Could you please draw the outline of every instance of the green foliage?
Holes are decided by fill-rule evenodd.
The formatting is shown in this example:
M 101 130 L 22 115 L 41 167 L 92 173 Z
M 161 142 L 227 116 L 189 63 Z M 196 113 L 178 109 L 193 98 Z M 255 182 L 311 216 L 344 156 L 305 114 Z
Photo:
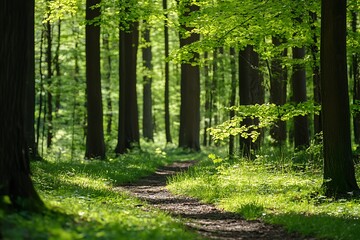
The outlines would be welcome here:
M 42 214 L 37 214 L 25 212 L 7 212 L 5 216 L 0 210 L 0 231 L 4 239 L 143 239 L 197 239 L 197 236 L 186 231 L 179 220 L 174 219 L 162 212 L 151 208 L 145 203 L 115 188 L 120 184 L 135 180 L 154 171 L 160 165 L 182 158 L 176 151 L 165 154 L 165 149 L 156 149 L 150 152 L 138 152 L 122 156 L 118 158 L 110 158 L 105 161 L 72 161 L 68 159 L 50 160 L 32 163 L 33 180 L 40 195 L 50 210 Z
M 306 168 L 299 168 L 298 164 L 293 162 L 291 154 L 279 155 L 271 148 L 268 153 L 264 153 L 251 162 L 244 159 L 231 160 L 225 158 L 219 163 L 214 163 L 213 159 L 221 158 L 211 155 L 211 159 L 204 159 L 199 165 L 187 172 L 170 179 L 168 187 L 173 193 L 191 196 L 203 201 L 212 203 L 225 210 L 238 213 L 248 219 L 261 219 L 269 223 L 282 225 L 291 232 L 295 231 L 320 238 L 333 239 L 358 239 L 359 227 L 360 208 L 358 199 L 347 200 L 343 199 L 337 200 L 327 198 L 321 193 L 322 175 L 321 166 L 308 164 Z
M 244 138 L 250 137 L 254 143 L 260 134 L 258 130 L 272 126 L 279 120 L 286 121 L 291 119 L 296 116 L 303 116 L 311 114 L 318 114 L 320 110 L 320 106 L 316 105 L 311 101 L 307 101 L 299 104 L 287 103 L 281 106 L 278 106 L 274 104 L 267 104 L 243 105 L 229 108 L 229 110 L 234 110 L 238 115 L 232 119 L 226 121 L 217 126 L 210 128 L 209 131 L 215 141 L 222 141 L 231 135 L 234 136 L 239 135 Z M 241 123 L 245 118 L 258 119 L 258 124 L 248 125 L 241 125 Z

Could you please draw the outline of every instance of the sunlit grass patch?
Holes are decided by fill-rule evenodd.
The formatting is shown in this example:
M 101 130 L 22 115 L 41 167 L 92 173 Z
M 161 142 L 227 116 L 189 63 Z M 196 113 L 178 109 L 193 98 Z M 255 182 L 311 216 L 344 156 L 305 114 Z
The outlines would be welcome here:
M 300 170 L 290 164 L 277 165 L 266 161 L 252 161 L 240 160 L 236 162 L 228 161 L 217 163 L 208 159 L 187 173 L 181 174 L 170 179 L 168 188 L 174 193 L 192 196 L 206 202 L 214 203 L 225 210 L 238 213 L 248 219 L 258 218 L 271 223 L 284 225 L 290 231 L 299 231 L 304 234 L 335 239 L 358 239 L 360 233 L 358 220 L 360 216 L 360 200 L 337 200 L 329 199 L 321 194 L 322 172 L 315 169 L 305 170 Z
M 32 163 L 33 180 L 39 193 L 49 210 L 44 213 L 37 214 L 25 212 L 9 212 L 5 215 L 0 211 L 0 219 L 2 219 L 0 226 L 4 239 L 198 239 L 197 235 L 189 232 L 184 228 L 180 221 L 172 218 L 163 212 L 156 210 L 123 192 L 116 191 L 114 187 L 122 183 L 133 181 L 154 171 L 159 166 L 175 160 L 175 158 L 163 157 L 159 158 L 158 154 L 165 155 L 161 153 L 155 154 L 141 151 L 132 154 L 127 154 L 118 158 L 107 159 L 106 161 L 74 161 L 66 160 L 60 161 L 56 159 Z

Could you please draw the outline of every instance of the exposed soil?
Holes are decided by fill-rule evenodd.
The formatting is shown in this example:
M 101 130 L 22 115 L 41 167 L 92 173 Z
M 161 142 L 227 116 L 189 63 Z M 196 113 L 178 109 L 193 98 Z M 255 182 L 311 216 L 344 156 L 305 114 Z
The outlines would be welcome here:
M 209 239 L 233 240 L 238 239 L 277 239 L 286 240 L 290 239 L 313 240 L 316 238 L 308 237 L 304 237 L 296 233 L 289 233 L 279 226 L 270 225 L 259 221 L 246 221 L 238 215 L 221 210 L 210 204 L 204 204 L 195 199 L 183 196 L 173 195 L 165 188 L 167 177 L 182 171 L 186 171 L 190 166 L 194 165 L 197 161 L 185 161 L 183 162 L 176 162 L 170 165 L 158 169 L 153 175 L 143 178 L 136 182 L 120 186 L 118 190 L 127 190 L 133 195 L 145 201 L 152 206 L 165 211 L 175 217 L 179 216 L 185 220 L 185 224 L 188 228 L 197 232 L 202 236 Z

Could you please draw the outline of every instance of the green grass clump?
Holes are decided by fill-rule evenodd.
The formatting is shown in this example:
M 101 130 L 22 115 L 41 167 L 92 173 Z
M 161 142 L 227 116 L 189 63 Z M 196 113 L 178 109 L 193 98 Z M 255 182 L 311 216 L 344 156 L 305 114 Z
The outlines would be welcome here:
M 360 200 L 339 200 L 329 199 L 321 194 L 322 175 L 319 168 L 301 170 L 296 166 L 286 163 L 271 163 L 260 158 L 254 161 L 241 160 L 233 161 L 219 159 L 212 156 L 212 160 L 208 159 L 186 173 L 181 174 L 169 179 L 169 189 L 175 193 L 191 196 L 206 202 L 213 203 L 228 211 L 235 212 L 248 219 L 261 219 L 269 223 L 282 225 L 290 231 L 297 231 L 303 234 L 332 239 L 357 239 L 360 235 Z
M 48 210 L 42 213 L 35 213 L 12 211 L 6 212 L 0 211 L 0 237 L 4 239 L 198 239 L 197 235 L 186 230 L 179 220 L 174 219 L 163 212 L 154 209 L 126 193 L 117 191 L 114 187 L 125 182 L 133 181 L 152 172 L 159 166 L 176 160 L 176 153 L 168 157 L 162 150 L 158 149 L 152 153 L 138 151 L 116 158 L 110 158 L 105 161 L 94 160 L 90 161 L 50 160 L 32 163 L 33 180 L 38 191 L 47 206 Z

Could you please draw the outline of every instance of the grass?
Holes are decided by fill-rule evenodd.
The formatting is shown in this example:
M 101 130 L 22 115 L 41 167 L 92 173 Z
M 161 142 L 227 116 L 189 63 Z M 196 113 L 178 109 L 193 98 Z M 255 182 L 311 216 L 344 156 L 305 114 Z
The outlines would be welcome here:
M 206 202 L 215 204 L 225 210 L 238 213 L 247 219 L 261 219 L 269 223 L 283 225 L 289 231 L 297 231 L 303 234 L 329 239 L 358 239 L 360 235 L 360 200 L 356 199 L 350 200 L 341 199 L 337 200 L 327 198 L 321 194 L 322 175 L 321 168 L 315 165 L 294 165 L 289 159 L 280 161 L 273 156 L 260 155 L 255 161 L 242 160 L 227 160 L 211 155 L 211 159 L 205 159 L 199 165 L 187 172 L 169 179 L 169 188 L 173 193 L 191 196 Z M 296 154 L 297 162 L 302 154 Z
M 158 148 L 148 152 L 139 151 L 116 158 L 110 158 L 105 161 L 84 161 L 80 160 L 72 161 L 49 156 L 46 161 L 32 163 L 33 180 L 39 193 L 49 210 L 40 214 L 25 212 L 8 212 L 0 211 L 0 239 L 200 239 L 197 235 L 186 230 L 181 222 L 160 211 L 152 208 L 123 192 L 116 192 L 113 187 L 122 183 L 133 181 L 154 171 L 159 166 L 181 159 L 192 157 L 189 154 L 185 155 L 175 150 L 169 150 L 167 155 L 162 149 Z

